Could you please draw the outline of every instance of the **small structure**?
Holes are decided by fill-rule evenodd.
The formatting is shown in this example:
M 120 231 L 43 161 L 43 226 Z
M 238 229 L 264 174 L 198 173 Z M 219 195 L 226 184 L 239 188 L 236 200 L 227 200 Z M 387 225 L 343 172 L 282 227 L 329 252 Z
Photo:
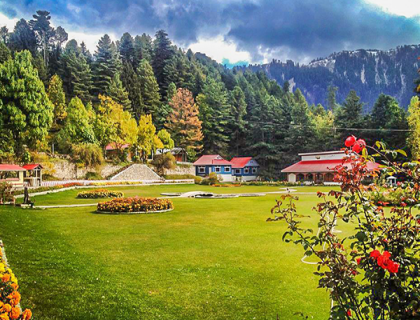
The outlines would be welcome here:
M 393 187 L 397 186 L 397 178 L 394 176 L 390 176 L 386 178 L 387 182 L 387 184 L 389 187 Z
M 5 182 L 10 183 L 13 187 L 14 188 L 23 188 L 24 182 L 24 174 L 26 170 L 24 168 L 14 164 L 0 164 L 0 182 Z
M 237 181 L 249 181 L 256 180 L 259 172 L 259 164 L 251 157 L 235 157 L 230 160 L 230 162 L 232 165 L 232 174 Z
M 322 184 L 320 183 L 329 184 L 337 184 L 334 182 L 335 168 L 343 163 L 342 160 L 345 155 L 345 151 L 329 151 L 325 152 L 305 153 L 298 154 L 300 155 L 302 160 L 282 170 L 281 173 L 287 173 L 288 182 L 294 183 L 295 182 L 309 183 Z M 378 163 L 370 162 L 368 164 L 368 170 L 373 170 L 379 167 Z M 349 167 L 352 164 L 348 163 Z
M 160 154 L 164 154 L 168 152 L 170 152 L 175 158 L 177 162 L 186 162 L 188 161 L 187 156 L 188 155 L 185 149 L 176 147 L 177 148 L 167 149 L 157 149 L 156 151 L 156 155 Z
M 110 142 L 105 148 L 105 157 L 109 159 L 111 158 L 115 158 L 119 157 L 122 152 L 127 152 L 127 159 L 131 161 L 132 155 L 130 151 L 129 152 L 130 144 L 118 144 L 114 142 Z
M 219 155 L 202 155 L 198 160 L 193 163 L 196 172 L 195 172 L 197 176 L 209 176 L 210 173 L 214 172 L 217 174 L 219 181 L 233 181 L 232 170 L 232 165 L 229 161 L 225 160 Z
M 42 180 L 42 172 L 43 166 L 40 164 L 27 164 L 22 167 L 26 170 L 24 173 L 24 181 L 28 183 L 28 185 L 32 187 L 41 186 Z

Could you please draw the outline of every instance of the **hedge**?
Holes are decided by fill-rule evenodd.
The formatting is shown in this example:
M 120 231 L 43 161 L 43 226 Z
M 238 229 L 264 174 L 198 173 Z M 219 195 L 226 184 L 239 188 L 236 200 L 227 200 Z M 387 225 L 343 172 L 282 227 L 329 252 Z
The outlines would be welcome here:
M 167 199 L 149 198 L 133 197 L 131 198 L 117 198 L 106 202 L 98 203 L 97 208 L 97 212 L 122 213 L 146 213 L 159 211 L 170 210 L 174 208 L 173 202 L 171 200 Z
M 77 193 L 77 198 L 87 198 L 91 199 L 100 198 L 119 198 L 124 197 L 124 193 L 123 192 L 110 190 L 104 189 L 96 189 L 94 190 L 85 191 Z

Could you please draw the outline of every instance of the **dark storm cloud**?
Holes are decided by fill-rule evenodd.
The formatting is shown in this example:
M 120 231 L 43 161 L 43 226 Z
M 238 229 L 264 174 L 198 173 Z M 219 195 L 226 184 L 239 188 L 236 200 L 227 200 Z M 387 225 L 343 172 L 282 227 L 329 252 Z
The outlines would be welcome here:
M 0 0 L 0 10 L 10 16 L 16 16 L 16 11 L 28 17 L 39 8 L 51 11 L 54 21 L 76 28 L 80 26 L 87 30 L 98 32 L 112 32 L 118 34 L 128 31 L 133 34 L 146 32 L 152 33 L 161 28 L 166 29 L 172 39 L 184 46 L 197 41 L 199 37 L 205 38 L 223 34 L 227 39 L 232 40 L 243 50 L 249 51 L 256 61 L 261 59 L 261 51 L 270 55 L 298 59 L 323 56 L 335 51 L 346 49 L 368 48 L 387 49 L 402 44 L 420 43 L 420 26 L 417 20 L 388 14 L 368 5 L 361 0 L 197 0 L 110 0 L 106 1 L 94 0 L 57 0 L 53 1 L 41 0 L 18 0 L 14 1 Z

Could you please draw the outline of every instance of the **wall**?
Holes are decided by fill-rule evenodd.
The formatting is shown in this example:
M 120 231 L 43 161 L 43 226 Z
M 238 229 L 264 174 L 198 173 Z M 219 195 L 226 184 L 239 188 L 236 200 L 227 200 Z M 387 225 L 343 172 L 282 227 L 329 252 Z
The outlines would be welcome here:
M 92 172 L 96 169 L 77 168 L 75 164 L 67 160 L 55 160 L 50 162 L 53 166 L 54 173 L 53 175 L 58 178 L 63 180 L 74 179 L 84 179 L 87 172 Z M 120 169 L 122 167 L 119 165 L 117 165 L 106 163 L 99 169 L 101 176 L 105 178 L 106 176 L 110 175 Z
M 164 175 L 185 175 L 187 174 L 192 175 L 196 175 L 195 169 L 193 165 L 192 164 L 190 165 L 186 165 L 178 166 L 178 165 L 173 169 L 165 169 L 164 171 Z

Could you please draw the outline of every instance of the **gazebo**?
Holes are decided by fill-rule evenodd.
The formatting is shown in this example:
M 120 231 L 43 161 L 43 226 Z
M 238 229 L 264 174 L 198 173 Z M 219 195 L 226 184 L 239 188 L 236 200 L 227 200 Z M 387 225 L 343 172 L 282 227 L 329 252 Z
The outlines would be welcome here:
M 26 170 L 24 168 L 14 164 L 0 164 L 0 182 L 5 182 L 10 183 L 13 187 L 14 188 L 23 188 L 24 180 L 24 174 Z
M 22 167 L 26 170 L 24 173 L 24 179 L 27 183 L 28 181 L 29 186 L 41 186 L 42 180 L 42 172 L 43 166 L 40 164 L 27 164 Z

